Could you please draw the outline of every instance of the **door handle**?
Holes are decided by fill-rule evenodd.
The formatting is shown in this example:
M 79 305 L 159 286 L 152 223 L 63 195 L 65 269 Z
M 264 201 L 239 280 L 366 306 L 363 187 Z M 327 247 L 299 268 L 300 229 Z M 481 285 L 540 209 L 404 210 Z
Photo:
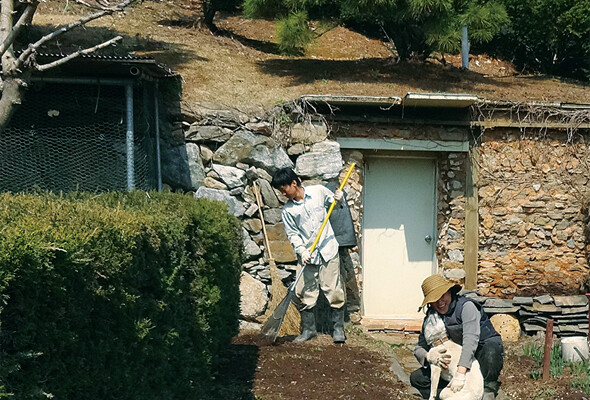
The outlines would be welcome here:
M 430 244 L 432 240 L 432 237 L 430 235 L 426 235 L 424 238 L 425 241 Z

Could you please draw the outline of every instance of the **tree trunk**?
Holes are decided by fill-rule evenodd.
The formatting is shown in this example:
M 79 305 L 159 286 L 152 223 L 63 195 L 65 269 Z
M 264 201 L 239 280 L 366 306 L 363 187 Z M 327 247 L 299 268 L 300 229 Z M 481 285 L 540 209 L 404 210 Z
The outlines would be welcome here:
M 216 10 L 212 0 L 204 0 L 202 4 L 203 20 L 204 25 L 214 34 L 218 32 L 218 28 L 216 26 L 214 22 L 214 17 L 217 10 Z
M 26 85 L 23 80 L 24 76 L 18 77 L 10 76 L 4 78 L 3 83 L 2 94 L 0 98 L 0 132 L 4 131 L 4 130 L 9 123 L 17 108 L 22 102 Z
M 423 61 L 429 56 L 431 51 L 428 45 L 426 44 L 424 34 L 421 28 L 417 26 L 413 26 L 409 24 L 391 25 L 392 32 L 389 33 L 396 47 L 396 50 L 401 61 L 405 61 L 411 58 L 416 58 Z

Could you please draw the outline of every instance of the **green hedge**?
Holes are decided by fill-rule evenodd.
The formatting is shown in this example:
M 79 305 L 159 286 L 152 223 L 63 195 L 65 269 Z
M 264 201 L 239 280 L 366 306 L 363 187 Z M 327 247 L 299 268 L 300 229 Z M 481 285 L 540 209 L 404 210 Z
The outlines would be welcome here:
M 77 193 L 59 196 L 50 194 L 30 195 L 0 194 L 0 398 L 7 394 L 16 399 L 194 399 L 205 397 L 212 367 L 217 354 L 238 331 L 240 270 L 242 254 L 242 241 L 239 221 L 228 213 L 225 204 L 172 193 L 114 192 L 97 195 Z

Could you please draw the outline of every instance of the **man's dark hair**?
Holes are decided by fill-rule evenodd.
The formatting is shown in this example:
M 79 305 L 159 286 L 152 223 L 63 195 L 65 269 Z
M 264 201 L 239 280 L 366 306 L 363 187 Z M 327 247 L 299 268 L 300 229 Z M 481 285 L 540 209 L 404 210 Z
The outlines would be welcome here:
M 280 168 L 274 175 L 271 184 L 273 188 L 279 189 L 283 186 L 292 184 L 291 183 L 295 180 L 298 186 L 301 186 L 301 181 L 297 174 L 290 168 Z

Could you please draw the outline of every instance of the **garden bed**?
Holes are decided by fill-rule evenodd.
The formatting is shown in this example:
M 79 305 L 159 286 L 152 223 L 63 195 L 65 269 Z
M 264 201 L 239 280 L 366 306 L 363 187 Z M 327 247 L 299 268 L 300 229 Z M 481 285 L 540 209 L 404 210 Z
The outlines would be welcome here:
M 296 344 L 287 339 L 279 338 L 275 344 L 267 343 L 257 332 L 244 332 L 235 337 L 231 349 L 223 359 L 212 394 L 215 398 L 248 399 L 371 399 L 416 399 L 411 388 L 401 381 L 392 370 L 392 357 L 399 361 L 403 368 L 410 370 L 414 367 L 411 362 L 411 350 L 416 340 L 415 336 L 398 336 L 382 334 L 366 334 L 356 330 L 349 332 L 346 345 L 333 345 L 330 335 L 322 335 L 307 343 Z M 576 376 L 568 365 L 564 366 L 562 373 L 545 381 L 533 378 L 541 368 L 535 357 L 542 348 L 543 337 L 525 337 L 515 343 L 506 343 L 505 365 L 501 375 L 502 391 L 498 399 L 507 400 L 558 399 L 577 400 L 590 399 L 590 393 L 583 393 L 590 383 L 586 375 L 586 388 L 571 386 L 584 379 L 584 375 Z M 531 352 L 532 347 L 537 349 L 537 354 L 525 356 Z

